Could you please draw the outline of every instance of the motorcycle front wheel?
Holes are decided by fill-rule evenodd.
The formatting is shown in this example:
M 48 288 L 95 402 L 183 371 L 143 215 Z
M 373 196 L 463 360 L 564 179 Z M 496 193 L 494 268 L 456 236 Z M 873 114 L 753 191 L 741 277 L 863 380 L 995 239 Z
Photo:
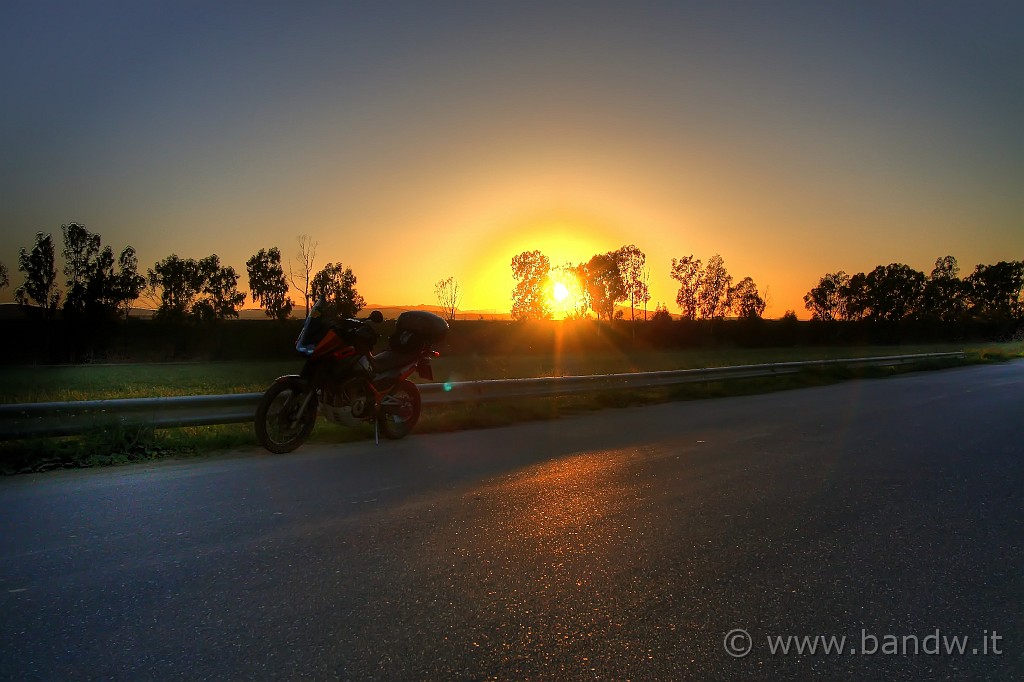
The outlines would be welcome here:
M 403 380 L 398 382 L 387 394 L 381 402 L 377 417 L 380 430 L 388 439 L 401 439 L 412 431 L 418 420 L 421 409 L 421 399 L 419 391 L 412 382 Z
M 314 427 L 317 415 L 317 399 L 314 390 L 304 382 L 294 381 L 285 381 L 273 384 L 264 394 L 257 408 L 255 419 L 255 429 L 258 440 L 268 450 L 276 454 L 282 454 L 293 451 L 307 439 Z

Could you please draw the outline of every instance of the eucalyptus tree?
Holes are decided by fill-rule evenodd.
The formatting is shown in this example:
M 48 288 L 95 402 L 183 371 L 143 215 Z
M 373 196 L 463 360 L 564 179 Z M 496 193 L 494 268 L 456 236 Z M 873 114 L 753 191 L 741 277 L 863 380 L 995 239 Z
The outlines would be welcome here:
M 696 319 L 698 311 L 698 286 L 703 270 L 702 261 L 691 254 L 680 259 L 672 258 L 670 276 L 680 284 L 676 297 L 676 302 L 684 319 Z
M 618 261 L 618 267 L 625 298 L 630 301 L 631 320 L 635 320 L 635 309 L 639 303 L 644 303 L 650 299 L 647 285 L 644 276 L 644 268 L 646 261 L 646 256 L 639 248 L 631 244 L 622 247 L 615 253 Z
M 550 262 L 547 256 L 537 250 L 521 253 L 512 259 L 511 266 L 516 285 L 512 292 L 512 304 L 511 315 L 514 320 L 549 319 L 553 316 L 544 290 L 550 270 Z
M 23 246 L 19 251 L 19 270 L 25 274 L 25 282 L 15 290 L 15 300 L 21 305 L 34 305 L 40 308 L 47 317 L 53 316 L 60 302 L 61 296 L 56 279 L 57 275 L 55 263 L 53 238 L 49 233 L 38 232 L 32 251 L 27 251 Z
M 246 262 L 250 290 L 255 301 L 261 304 L 267 316 L 279 320 L 287 319 L 294 304 L 288 296 L 289 284 L 283 270 L 280 251 L 276 246 L 269 249 L 261 249 Z
M 318 300 L 321 296 L 325 298 L 327 315 L 347 318 L 355 316 L 365 305 L 365 301 L 355 288 L 357 279 L 350 267 L 343 267 L 342 263 L 329 263 L 314 276 L 310 284 L 310 298 L 314 301 Z
M 847 319 L 847 311 L 845 290 L 851 278 L 843 271 L 825 274 L 816 286 L 811 289 L 803 298 L 807 310 L 811 312 L 813 319 L 828 321 Z
M 599 319 L 613 320 L 616 304 L 627 300 L 627 290 L 621 274 L 619 253 L 615 252 L 594 255 L 586 265 L 587 278 L 586 287 L 591 307 Z
M 697 302 L 700 316 L 705 319 L 719 319 L 727 315 L 732 306 L 731 294 L 732 278 L 725 266 L 724 261 L 720 255 L 716 254 L 709 259 L 698 281 Z

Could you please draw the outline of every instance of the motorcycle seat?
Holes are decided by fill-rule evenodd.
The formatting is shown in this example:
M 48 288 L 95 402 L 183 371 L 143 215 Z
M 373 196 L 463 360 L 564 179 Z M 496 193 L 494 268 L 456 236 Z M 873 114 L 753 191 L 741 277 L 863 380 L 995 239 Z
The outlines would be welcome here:
M 401 353 L 389 350 L 385 350 L 371 357 L 371 363 L 375 371 L 382 372 L 391 370 L 413 362 L 417 360 L 417 354 Z

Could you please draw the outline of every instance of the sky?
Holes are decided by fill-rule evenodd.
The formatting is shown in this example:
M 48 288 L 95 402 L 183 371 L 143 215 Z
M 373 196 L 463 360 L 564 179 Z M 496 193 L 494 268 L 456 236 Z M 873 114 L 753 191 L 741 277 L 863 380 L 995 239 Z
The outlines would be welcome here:
M 770 318 L 790 309 L 807 318 L 802 297 L 826 273 L 864 271 L 898 261 L 929 273 L 937 257 L 954 255 L 967 275 L 977 264 L 1024 258 L 1024 4 L 1012 1 L 758 2 L 444 2 L 271 2 L 41 1 L 4 2 L 0 14 L 0 256 L 12 275 L 2 301 L 22 282 L 17 255 L 42 230 L 59 240 L 62 223 L 81 222 L 117 252 L 130 243 L 144 270 L 171 253 L 197 259 L 213 253 L 242 274 L 240 289 L 248 289 L 244 262 L 260 248 L 280 247 L 286 261 L 295 257 L 300 233 L 318 241 L 317 266 L 339 261 L 352 268 L 367 303 L 406 305 L 435 303 L 434 282 L 453 275 L 465 291 L 460 308 L 501 312 L 511 308 L 511 258 L 523 251 L 539 249 L 557 265 L 634 244 L 647 254 L 652 300 L 677 313 L 671 258 L 720 255 L 736 281 L 749 275 L 768 296 Z

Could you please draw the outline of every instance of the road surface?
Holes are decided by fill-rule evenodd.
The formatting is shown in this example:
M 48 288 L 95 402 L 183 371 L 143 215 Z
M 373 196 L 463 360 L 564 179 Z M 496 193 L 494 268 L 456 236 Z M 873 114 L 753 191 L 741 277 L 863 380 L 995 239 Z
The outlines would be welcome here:
M 7 679 L 666 679 L 1023 679 L 1024 658 L 1024 361 L 860 381 L 764 395 L 605 411 L 500 429 L 418 436 L 394 443 L 308 447 L 288 457 L 247 453 L 215 459 L 0 479 L 0 677 Z

